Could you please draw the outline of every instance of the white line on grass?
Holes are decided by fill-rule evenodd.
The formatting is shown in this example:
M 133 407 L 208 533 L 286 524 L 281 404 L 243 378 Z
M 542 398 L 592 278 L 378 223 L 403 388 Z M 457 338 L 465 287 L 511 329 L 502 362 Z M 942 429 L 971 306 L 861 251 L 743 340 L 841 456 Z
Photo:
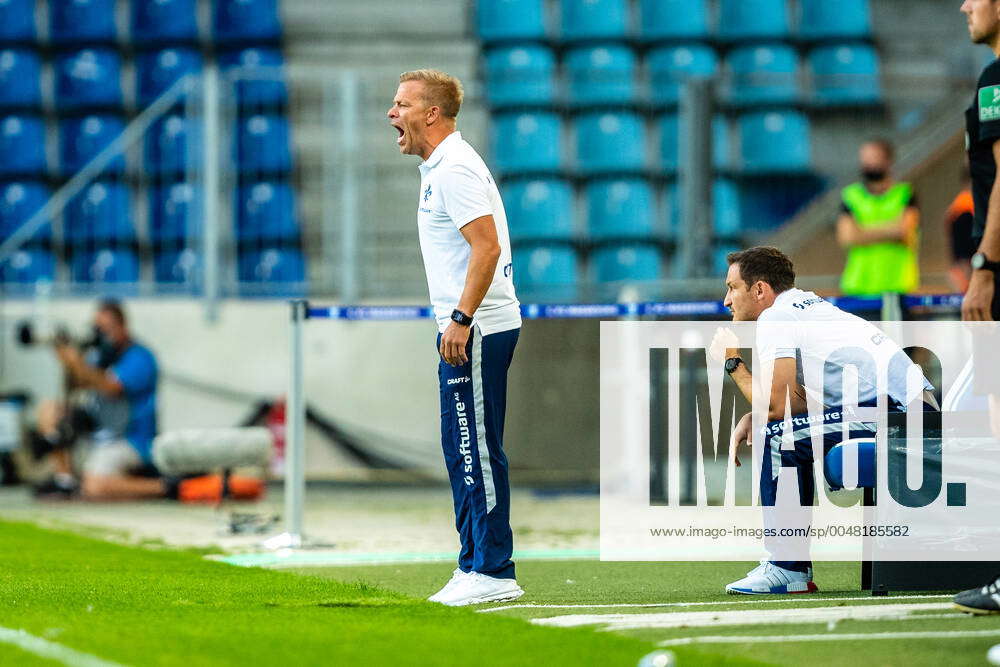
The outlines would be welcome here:
M 779 643 L 868 640 L 905 639 L 939 639 L 984 638 L 1000 636 L 1000 629 L 993 630 L 889 632 L 871 633 L 838 633 L 803 635 L 770 636 L 766 635 L 744 636 L 715 636 L 687 637 L 662 641 L 658 645 L 663 647 L 705 643 Z
M 751 599 L 736 598 L 718 601 L 680 602 L 654 603 L 587 604 L 543 604 L 529 603 L 508 605 L 476 610 L 480 613 L 487 613 L 515 609 L 579 609 L 680 607 L 785 603 L 856 601 L 878 602 L 923 599 L 952 598 L 953 594 L 934 594 L 932 595 L 909 595 L 886 597 L 865 596 L 855 597 L 811 597 L 807 595 L 796 595 L 789 597 L 774 598 L 767 596 L 755 597 Z
M 16 630 L 0 626 L 0 642 L 12 645 L 20 649 L 38 656 L 60 662 L 70 667 L 123 667 L 117 663 L 104 660 L 89 654 L 80 652 L 60 644 L 49 641 L 33 635 L 23 630 Z

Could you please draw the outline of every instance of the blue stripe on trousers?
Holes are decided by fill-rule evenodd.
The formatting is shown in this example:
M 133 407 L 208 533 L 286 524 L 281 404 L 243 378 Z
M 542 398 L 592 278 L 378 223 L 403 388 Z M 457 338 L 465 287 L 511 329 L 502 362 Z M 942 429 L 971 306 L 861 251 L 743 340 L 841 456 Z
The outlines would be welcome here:
M 442 448 L 452 488 L 457 530 L 460 538 L 459 567 L 466 572 L 473 571 L 499 578 L 515 578 L 515 569 L 511 557 L 513 544 L 509 518 L 510 506 L 508 463 L 502 448 L 508 371 L 518 339 L 520 328 L 483 336 L 478 326 L 473 326 L 466 349 L 469 362 L 455 368 L 439 360 Z M 439 333 L 437 340 L 439 349 L 441 337 Z

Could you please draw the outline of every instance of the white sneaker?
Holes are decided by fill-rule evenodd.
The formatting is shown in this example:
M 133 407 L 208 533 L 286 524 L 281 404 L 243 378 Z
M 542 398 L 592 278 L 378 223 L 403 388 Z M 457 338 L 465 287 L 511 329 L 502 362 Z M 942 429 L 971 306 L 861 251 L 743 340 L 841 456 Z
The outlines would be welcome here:
M 474 572 L 472 572 L 460 580 L 461 581 L 444 596 L 435 601 L 450 606 L 462 606 L 492 602 L 513 600 L 522 596 L 524 592 L 517 584 L 515 579 L 500 579 Z
M 439 591 L 428 598 L 429 601 L 438 602 L 449 595 L 452 590 L 461 582 L 471 575 L 471 573 L 465 573 L 460 568 L 456 568 L 453 572 L 451 579 Z
M 784 569 L 766 561 L 761 561 L 760 565 L 749 572 L 747 576 L 726 586 L 726 592 L 730 594 L 788 594 L 817 592 L 818 588 L 812 580 L 812 567 L 806 572 L 800 572 Z

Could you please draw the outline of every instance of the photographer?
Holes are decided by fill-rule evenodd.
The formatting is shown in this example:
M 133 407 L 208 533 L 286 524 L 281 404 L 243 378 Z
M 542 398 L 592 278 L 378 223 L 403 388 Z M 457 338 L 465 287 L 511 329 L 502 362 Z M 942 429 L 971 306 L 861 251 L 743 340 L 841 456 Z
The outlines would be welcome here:
M 35 451 L 48 451 L 56 474 L 35 490 L 41 496 L 71 497 L 79 494 L 90 500 L 116 500 L 162 497 L 167 490 L 162 479 L 141 474 L 151 470 L 150 458 L 153 439 L 156 434 L 156 392 L 158 371 L 156 359 L 149 349 L 131 339 L 122 306 L 114 300 L 99 303 L 94 319 L 95 341 L 82 349 L 63 337 L 56 340 L 54 349 L 67 378 L 68 388 L 77 395 L 65 404 L 47 402 L 40 406 Z M 74 473 L 73 448 L 84 447 L 79 483 Z

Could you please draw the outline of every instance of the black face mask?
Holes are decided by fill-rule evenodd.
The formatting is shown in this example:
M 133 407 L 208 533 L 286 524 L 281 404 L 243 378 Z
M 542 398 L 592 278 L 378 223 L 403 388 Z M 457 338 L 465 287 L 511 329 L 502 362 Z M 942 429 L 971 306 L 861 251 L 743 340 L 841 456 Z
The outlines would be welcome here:
M 887 170 L 881 169 L 874 169 L 868 168 L 861 170 L 862 179 L 867 182 L 879 182 L 885 179 L 888 174 Z
M 94 327 L 92 340 L 91 342 L 97 353 L 96 365 L 100 368 L 107 369 L 116 362 L 119 355 L 119 351 L 112 341 L 107 338 L 99 328 Z

